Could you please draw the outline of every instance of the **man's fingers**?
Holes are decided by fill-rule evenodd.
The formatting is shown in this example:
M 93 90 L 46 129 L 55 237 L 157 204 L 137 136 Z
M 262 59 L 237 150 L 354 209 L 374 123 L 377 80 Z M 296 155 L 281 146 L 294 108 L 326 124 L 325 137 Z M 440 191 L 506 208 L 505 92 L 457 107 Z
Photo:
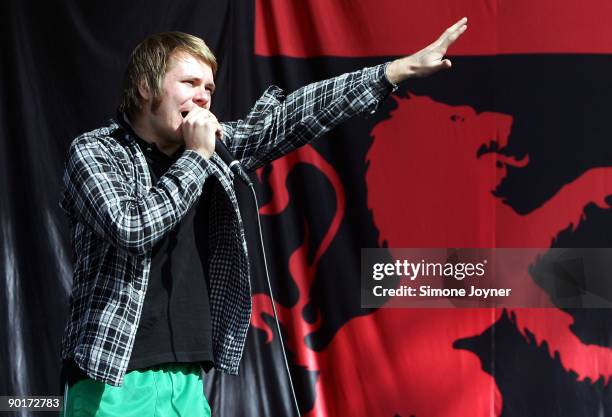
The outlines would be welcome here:
M 458 21 L 451 26 L 446 30 L 446 32 L 451 33 L 456 32 L 460 28 L 465 25 L 466 25 L 467 21 L 467 17 L 464 17 Z
M 467 25 L 464 25 L 458 28 L 458 29 L 443 35 L 439 41 L 444 48 L 447 48 L 458 39 L 460 35 L 464 33 L 467 28 Z
M 212 118 L 216 123 L 217 121 L 216 116 L 214 116 L 214 114 L 208 110 L 200 107 L 194 107 L 183 119 L 184 122 L 189 122 L 193 120 L 201 118 L 204 119 Z
M 444 59 L 432 67 L 431 68 L 431 72 L 429 73 L 433 73 L 450 68 L 452 65 L 451 61 L 448 59 Z
M 442 60 L 440 65 L 441 69 L 446 69 L 451 67 L 452 66 L 452 62 L 448 59 L 443 59 L 445 60 Z
M 197 117 L 198 113 L 199 115 L 203 109 L 199 107 L 195 107 L 191 109 L 183 119 L 184 122 L 189 121 L 190 121 L 194 118 Z
M 447 48 L 458 39 L 461 34 L 467 29 L 467 25 L 465 25 L 461 27 L 456 31 L 452 33 L 446 38 L 446 42 L 442 45 L 446 48 Z
M 467 18 L 465 17 L 458 21 L 450 27 L 442 34 L 438 40 L 443 48 L 447 48 L 454 42 L 455 42 L 460 35 L 467 29 Z

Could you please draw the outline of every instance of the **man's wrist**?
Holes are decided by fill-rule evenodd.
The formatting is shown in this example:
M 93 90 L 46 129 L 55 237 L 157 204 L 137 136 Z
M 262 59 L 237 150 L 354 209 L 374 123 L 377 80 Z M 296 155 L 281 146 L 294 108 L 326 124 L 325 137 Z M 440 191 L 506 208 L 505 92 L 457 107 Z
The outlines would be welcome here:
M 415 71 L 412 69 L 413 67 L 410 62 L 410 57 L 404 57 L 406 58 L 397 59 L 391 62 L 387 66 L 385 74 L 389 82 L 396 85 L 409 78 L 415 76 Z
M 209 152 L 203 148 L 187 148 L 185 149 L 190 150 L 196 153 L 206 160 L 210 159 L 211 155 L 212 157 L 212 152 Z

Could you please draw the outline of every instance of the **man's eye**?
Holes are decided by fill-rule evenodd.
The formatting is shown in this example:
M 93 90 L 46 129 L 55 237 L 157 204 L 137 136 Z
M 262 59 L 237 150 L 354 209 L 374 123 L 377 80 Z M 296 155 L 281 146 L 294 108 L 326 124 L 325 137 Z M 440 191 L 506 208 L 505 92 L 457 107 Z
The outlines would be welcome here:
M 194 81 L 192 80 L 186 80 L 183 82 L 193 86 L 194 85 Z

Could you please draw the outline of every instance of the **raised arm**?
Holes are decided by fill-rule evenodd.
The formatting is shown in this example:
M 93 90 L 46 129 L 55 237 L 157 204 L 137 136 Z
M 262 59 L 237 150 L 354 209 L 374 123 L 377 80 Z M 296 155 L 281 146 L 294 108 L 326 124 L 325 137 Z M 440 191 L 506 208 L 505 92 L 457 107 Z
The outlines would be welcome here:
M 319 82 L 312 83 L 297 90 L 285 98 L 281 89 L 275 86 L 268 88 L 245 119 L 236 122 L 223 124 L 223 140 L 247 170 L 252 171 L 325 133 L 342 122 L 358 114 L 375 111 L 398 83 L 412 77 L 426 76 L 451 66 L 450 60 L 443 58 L 448 48 L 466 29 L 467 18 L 463 18 L 448 29 L 432 44 L 412 55 L 374 67 L 364 69 Z

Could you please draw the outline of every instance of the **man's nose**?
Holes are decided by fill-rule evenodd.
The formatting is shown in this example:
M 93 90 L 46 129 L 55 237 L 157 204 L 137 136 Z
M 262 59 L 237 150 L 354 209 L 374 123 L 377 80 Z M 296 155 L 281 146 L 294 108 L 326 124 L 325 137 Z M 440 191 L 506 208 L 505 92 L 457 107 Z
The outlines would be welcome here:
M 199 89 L 196 93 L 193 98 L 193 102 L 197 105 L 201 107 L 206 107 L 206 106 L 210 101 L 210 95 L 207 90 L 203 89 Z

